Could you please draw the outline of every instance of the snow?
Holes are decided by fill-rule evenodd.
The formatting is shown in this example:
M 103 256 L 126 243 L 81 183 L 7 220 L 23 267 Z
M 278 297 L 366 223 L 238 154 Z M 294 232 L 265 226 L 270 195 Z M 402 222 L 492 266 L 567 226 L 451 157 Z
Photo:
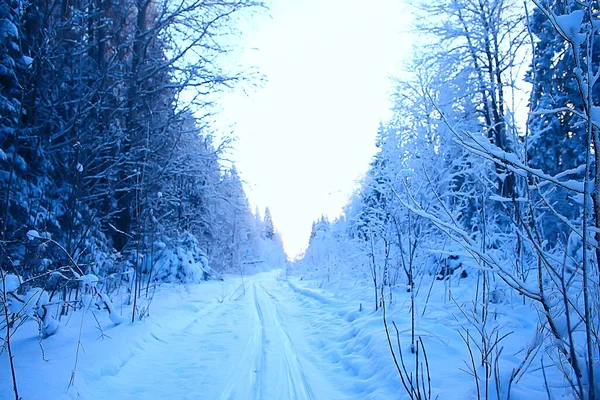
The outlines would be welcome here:
M 394 376 L 381 329 L 381 315 L 366 311 L 358 312 L 358 304 L 346 299 L 322 302 L 331 296 L 303 286 L 304 282 L 283 280 L 281 270 L 243 278 L 227 276 L 224 282 L 211 281 L 193 285 L 165 285 L 155 295 L 150 316 L 142 323 L 114 325 L 106 314 L 94 312 L 100 324 L 86 323 L 93 320 L 92 312 L 78 312 L 62 323 L 59 332 L 42 342 L 46 363 L 40 353 L 35 322 L 28 322 L 14 335 L 13 344 L 20 394 L 23 398 L 82 399 L 148 399 L 159 398 L 188 399 L 297 399 L 396 398 L 400 383 Z M 0 400 L 13 397 L 6 354 L 2 354 L 0 368 Z M 76 344 L 80 336 L 84 351 L 79 353 L 72 387 L 68 387 L 76 356 Z
M 31 240 L 32 240 L 41 238 L 40 233 L 35 230 L 29 230 L 26 235 L 30 241 Z
M 23 61 L 27 67 L 29 67 L 31 66 L 33 62 L 33 58 L 24 55 L 23 58 L 22 56 Z
M 557 16 L 555 18 L 557 24 L 564 33 L 573 43 L 578 44 L 585 40 L 585 35 L 579 33 L 581 30 L 581 25 L 583 21 L 584 14 L 584 10 L 577 10 L 568 14 Z
M 574 77 L 582 93 L 534 92 L 524 133 L 517 100 L 492 104 L 488 118 L 481 118 L 481 100 L 503 98 L 501 85 L 481 95 L 468 63 L 456 62 L 468 24 L 477 39 L 492 31 L 501 65 L 482 65 L 497 81 L 515 82 L 509 75 L 526 27 L 500 9 L 490 17 L 479 18 L 466 6 L 465 25 L 453 18 L 427 28 L 452 48 L 421 52 L 417 59 L 430 66 L 399 80 L 389 121 L 379 125 L 376 156 L 340 218 L 331 225 L 324 216 L 314 224 L 305 259 L 288 266 L 268 208 L 263 219 L 251 214 L 242 179 L 213 143 L 205 124 L 175 107 L 178 90 L 151 95 L 144 104 L 165 105 L 127 122 L 127 112 L 106 110 L 115 118 L 106 128 L 107 138 L 94 138 L 94 117 L 81 133 L 81 157 L 62 166 L 59 157 L 49 157 L 47 146 L 14 146 L 15 125 L 10 117 L 2 130 L 9 138 L 0 150 L 1 178 L 15 189 L 7 192 L 4 244 L 9 246 L 3 269 L 0 308 L 0 400 L 13 397 L 12 366 L 23 399 L 392 399 L 423 398 L 456 399 L 499 399 L 572 398 L 575 381 L 583 393 L 598 375 L 598 261 L 595 253 L 598 211 L 580 207 L 599 188 L 589 180 L 589 165 L 577 144 L 584 136 L 586 114 L 600 128 L 600 107 L 585 102 L 595 72 L 586 56 L 599 23 L 587 4 L 561 17 L 539 7 L 565 40 L 550 33 L 537 17 L 530 27 L 541 57 L 528 74 L 539 78 L 541 92 L 552 76 Z M 21 54 L 16 26 L 0 17 L 0 46 L 9 50 L 0 65 L 9 82 L 4 107 L 18 119 L 22 78 L 35 60 Z M 59 67 L 57 81 L 23 104 L 23 114 L 40 116 L 24 119 L 24 137 L 35 137 L 37 127 L 44 126 L 48 99 L 71 98 L 60 94 L 81 85 L 61 78 Z M 147 127 L 152 141 L 133 141 L 129 154 L 119 154 L 132 122 L 141 127 L 152 114 L 159 117 Z M 423 391 L 430 376 L 431 395 L 407 395 L 406 381 L 421 376 Z M 52 12 L 47 27 L 52 58 L 62 56 Z M 71 142 L 59 140 L 53 154 L 72 154 Z M 146 81 L 161 84 L 179 76 L 150 76 Z M 472 53 L 486 54 L 486 47 L 474 39 Z M 69 175 L 80 172 L 83 184 L 73 187 Z M 447 2 L 442 7 L 456 17 L 457 2 Z M 112 47 L 127 49 L 131 42 L 125 36 Z M 126 55 L 116 60 L 125 70 L 133 58 Z M 284 265 L 288 270 L 247 274 Z M 565 122 L 561 135 L 553 124 L 556 118 Z M 86 40 L 73 42 L 74 49 L 85 50 Z M 572 60 L 562 57 L 566 47 L 571 47 Z M 181 114 L 174 126 L 162 124 Z M 144 196 L 125 196 L 133 188 Z M 221 274 L 239 270 L 240 276 Z M 140 60 L 152 67 L 153 59 Z
M 506 152 L 489 141 L 490 140 L 476 138 L 474 135 L 469 138 L 474 142 L 469 146 L 472 152 L 486 158 L 499 162 L 515 173 L 522 175 L 530 174 L 541 179 L 543 184 L 549 182 L 563 187 L 574 192 L 584 194 L 584 182 L 572 180 L 561 181 L 560 179 L 568 174 L 563 173 L 556 176 L 549 175 L 538 169 L 532 168 L 521 161 L 516 154 Z
M 600 107 L 596 106 L 592 106 L 590 110 L 590 111 L 592 122 L 596 127 L 600 127 Z
M 4 18 L 0 20 L 0 38 L 3 42 L 4 41 L 6 37 L 17 39 L 18 37 L 18 30 L 16 26 L 10 21 Z
M 364 398 L 389 399 L 406 398 L 392 359 L 384 329 L 381 309 L 375 312 L 367 280 L 339 279 L 322 289 L 323 282 L 294 276 L 285 279 L 283 271 L 276 271 L 244 277 L 226 276 L 224 281 L 210 281 L 185 286 L 166 284 L 159 288 L 150 307 L 151 313 L 143 322 L 125 323 L 128 306 L 112 303 L 105 294 L 100 296 L 111 312 L 79 311 L 64 321 L 49 320 L 48 324 L 57 334 L 42 341 L 44 356 L 39 351 L 37 324 L 30 320 L 13 336 L 13 344 L 20 394 L 23 398 L 82 399 L 147 399 L 162 398 L 185 399 L 360 399 Z M 473 379 L 466 371 L 465 360 L 469 360 L 469 353 L 460 335 L 473 328 L 468 311 L 474 305 L 470 302 L 476 286 L 474 277 L 468 280 L 433 281 L 431 289 L 417 286 L 415 302 L 417 308 L 415 334 L 423 341 L 428 355 L 433 395 L 445 399 L 462 399 L 476 396 Z M 499 359 L 500 377 L 504 383 L 523 359 L 523 346 L 541 340 L 536 328 L 538 317 L 534 310 L 497 287 L 497 301 L 489 306 L 495 321 L 478 329 L 508 334 L 501 342 L 502 352 Z M 411 335 L 410 292 L 400 286 L 392 289 L 392 300 L 386 294 L 388 326 L 395 322 L 399 330 L 399 338 L 390 332 L 394 348 L 400 343 L 409 370 L 415 361 L 410 351 Z M 511 385 L 511 398 L 517 399 L 545 397 L 542 372 L 536 365 Z M 5 352 L 0 360 L 0 400 L 13 398 L 10 376 Z M 46 302 L 42 289 L 34 289 L 32 297 Z M 76 362 L 73 386 L 68 386 Z M 85 351 L 76 352 L 79 339 Z M 462 306 L 465 314 L 457 313 L 456 305 Z M 549 371 L 550 379 L 560 379 Z
M 86 286 L 91 287 L 89 288 L 96 287 L 99 280 L 97 276 L 93 274 L 87 274 L 85 275 L 80 277 L 79 280 Z
M 43 232 L 41 233 L 35 230 L 29 230 L 26 235 L 29 240 L 40 239 L 51 239 L 51 234 L 47 232 Z
M 21 278 L 18 276 L 14 274 L 7 274 L 4 278 L 4 286 L 0 288 L 0 292 L 1 294 L 4 289 L 6 293 L 11 293 L 16 291 L 21 284 Z
M 109 312 L 109 318 L 115 325 L 119 325 L 125 321 L 125 319 L 120 315 L 119 315 L 117 310 L 108 296 L 104 293 L 99 293 L 99 295 L 102 301 L 108 310 Z
M 29 290 L 24 297 L 24 305 L 23 312 L 32 318 L 38 312 L 40 306 L 45 305 L 49 303 L 49 294 L 41 288 L 34 287 Z

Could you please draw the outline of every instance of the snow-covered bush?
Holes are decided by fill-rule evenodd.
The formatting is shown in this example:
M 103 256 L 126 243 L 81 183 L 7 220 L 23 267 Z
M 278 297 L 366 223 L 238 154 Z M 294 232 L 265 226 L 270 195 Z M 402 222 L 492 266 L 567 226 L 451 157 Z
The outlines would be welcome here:
M 17 294 L 18 285 L 19 281 L 16 275 L 10 274 L 6 276 L 5 281 L 9 283 L 6 293 L 2 298 L 6 300 L 4 304 L 8 311 L 9 317 L 8 323 L 14 326 L 18 326 L 23 322 L 29 319 L 33 319 L 38 323 L 40 336 L 46 338 L 55 334 L 59 327 L 59 322 L 53 317 L 56 313 L 58 305 L 50 302 L 50 294 L 41 288 L 37 287 L 30 288 L 25 294 Z
M 178 238 L 167 243 L 163 242 L 158 242 L 154 243 L 154 258 L 148 258 L 150 264 L 146 266 L 147 273 L 150 273 L 156 280 L 171 282 L 196 283 L 204 280 L 213 279 L 220 279 L 220 275 L 210 267 L 206 253 L 201 249 L 197 239 L 190 233 L 186 232 Z

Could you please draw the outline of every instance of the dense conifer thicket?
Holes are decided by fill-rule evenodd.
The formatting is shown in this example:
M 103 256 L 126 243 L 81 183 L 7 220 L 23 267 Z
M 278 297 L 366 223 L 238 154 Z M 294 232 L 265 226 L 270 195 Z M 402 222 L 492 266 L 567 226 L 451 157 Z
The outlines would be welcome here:
M 28 288 L 40 287 L 54 305 L 64 302 L 57 314 L 78 308 L 79 292 L 86 287 L 108 302 L 105 292 L 126 283 L 133 303 L 133 318 L 146 312 L 135 301 L 156 281 L 191 282 L 217 277 L 224 272 L 240 272 L 274 249 L 284 258 L 278 238 L 265 231 L 264 222 L 252 215 L 240 178 L 234 168 L 227 170 L 220 159 L 228 143 L 215 144 L 210 125 L 215 94 L 249 78 L 239 71 L 228 69 L 224 59 L 231 49 L 238 19 L 261 5 L 251 1 L 154 0 L 10 1 L 0 3 L 0 260 L 3 278 L 2 304 L 23 303 Z M 18 311 L 5 317 L 15 321 L 20 315 Z
M 542 348 L 545 368 L 561 370 L 576 398 L 594 399 L 599 397 L 600 301 L 599 278 L 600 207 L 600 141 L 600 46 L 598 2 L 585 1 L 541 0 L 531 4 L 507 0 L 446 0 L 422 3 L 417 9 L 417 29 L 423 41 L 416 48 L 408 77 L 398 82 L 392 118 L 381 125 L 377 139 L 378 151 L 360 189 L 345 208 L 345 216 L 332 223 L 323 219 L 314 224 L 309 247 L 296 269 L 325 272 L 327 280 L 367 273 L 373 284 L 375 308 L 381 305 L 385 292 L 401 284 L 411 290 L 427 276 L 440 278 L 477 276 L 472 319 L 472 340 L 481 346 L 481 382 L 493 379 L 494 353 L 485 351 L 485 341 L 493 335 L 493 316 L 487 313 L 489 303 L 497 303 L 499 293 L 510 294 L 539 311 L 538 329 L 542 336 L 535 349 Z M 411 398 L 419 398 L 406 383 Z M 527 361 L 531 354 L 524 348 L 522 354 Z

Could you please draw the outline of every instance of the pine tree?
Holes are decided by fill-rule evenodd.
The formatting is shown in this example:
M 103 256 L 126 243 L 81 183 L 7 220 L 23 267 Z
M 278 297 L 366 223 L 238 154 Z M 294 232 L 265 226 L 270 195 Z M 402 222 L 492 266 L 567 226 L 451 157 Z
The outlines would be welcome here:
M 528 120 L 529 134 L 527 141 L 528 163 L 534 168 L 539 169 L 552 176 L 572 170 L 568 175 L 574 179 L 583 179 L 583 172 L 575 170 L 585 164 L 585 148 L 588 141 L 586 130 L 582 128 L 585 122 L 576 111 L 584 108 L 574 72 L 575 66 L 572 49 L 559 34 L 543 12 L 536 6 L 532 13 L 529 26 L 531 33 L 536 37 L 532 62 L 526 78 L 533 85 L 530 97 L 530 109 L 535 115 Z M 556 187 L 551 192 L 546 194 L 556 210 L 569 220 L 579 216 L 581 205 L 574 201 L 568 191 L 561 187 Z M 542 224 L 544 236 L 552 243 L 561 238 L 564 242 L 569 232 L 568 226 L 552 212 L 547 212 Z M 575 1 L 554 0 L 547 3 L 548 9 L 558 15 L 562 15 L 581 8 Z M 600 86 L 594 85 L 592 97 L 596 104 L 600 98 Z M 600 44 L 596 42 L 592 57 L 597 62 L 600 56 Z
M 18 1 L 8 1 L 0 4 L 0 150 L 0 181 L 6 190 L 0 200 L 1 204 L 0 217 L 1 226 L 0 239 L 4 241 L 8 230 L 15 230 L 14 220 L 11 211 L 11 199 L 16 183 L 16 175 L 20 172 L 17 165 L 20 130 L 22 89 L 22 85 L 19 81 L 19 76 L 23 76 L 25 65 L 25 60 L 21 51 L 20 45 L 18 23 Z M 6 255 L 3 249 L 2 256 Z
M 67 263 L 64 254 L 26 240 L 25 234 L 30 229 L 47 232 L 72 255 L 95 272 L 113 271 L 135 265 L 138 272 L 145 272 L 156 241 L 172 244 L 194 241 L 179 240 L 192 233 L 206 252 L 218 241 L 219 215 L 228 205 L 220 199 L 226 185 L 219 160 L 223 146 L 213 146 L 208 121 L 212 93 L 241 79 L 241 75 L 224 70 L 218 58 L 229 50 L 223 36 L 232 33 L 231 25 L 235 14 L 256 5 L 252 2 L 195 2 L 183 8 L 147 0 L 114 2 L 102 0 L 85 0 L 78 2 L 39 1 L 19 2 L 11 0 L 0 4 L 0 182 L 2 189 L 0 216 L 3 238 L 2 259 L 14 260 L 25 277 L 48 268 L 39 261 L 44 258 L 63 265 Z M 191 87 L 198 93 L 192 100 L 180 94 Z
M 552 175 L 577 167 L 584 163 L 584 154 L 581 150 L 586 142 L 585 130 L 572 128 L 582 122 L 575 112 L 571 111 L 581 109 L 582 105 L 575 78 L 572 72 L 575 67 L 573 57 L 573 53 L 545 15 L 535 6 L 529 26 L 532 33 L 536 38 L 532 64 L 528 72 L 528 80 L 533 84 L 530 99 L 530 107 L 536 114 L 535 118 L 531 118 L 529 125 L 531 132 L 528 142 L 529 161 L 532 166 Z M 548 6 L 557 16 L 577 8 L 576 3 L 554 0 Z M 592 56 L 596 59 L 600 54 L 600 45 L 597 53 Z M 597 91 L 596 96 L 600 95 Z
M 264 234 L 266 238 L 272 240 L 275 234 L 275 232 L 271 214 L 270 209 L 267 207 L 265 210 L 264 221 L 263 219 L 264 229 Z

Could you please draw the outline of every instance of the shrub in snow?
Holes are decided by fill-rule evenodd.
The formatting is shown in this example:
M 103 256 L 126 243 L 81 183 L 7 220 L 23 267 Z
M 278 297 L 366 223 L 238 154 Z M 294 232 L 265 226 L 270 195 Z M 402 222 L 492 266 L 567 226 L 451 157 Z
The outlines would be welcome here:
M 156 279 L 163 281 L 172 282 L 195 283 L 205 280 L 212 279 L 218 279 L 219 275 L 210 266 L 205 252 L 201 249 L 197 240 L 194 236 L 189 233 L 184 233 L 183 235 L 167 244 L 160 242 L 155 243 L 155 256 L 151 263 L 150 270 Z
M 447 279 L 454 273 L 456 269 L 461 268 L 462 264 L 458 255 L 452 254 L 440 259 L 439 269 L 437 274 L 436 279 L 440 280 Z
M 109 317 L 112 322 L 116 325 L 118 325 L 124 322 L 124 318 L 118 314 L 112 302 L 109 298 L 108 295 L 102 293 L 98 293 L 98 294 L 109 313 Z
M 51 239 L 51 234 L 47 232 L 43 232 L 41 233 L 35 230 L 29 230 L 26 235 L 29 240 L 34 240 L 38 239 L 42 240 Z
M 99 280 L 97 276 L 93 274 L 87 274 L 83 276 L 78 279 L 83 283 L 84 287 L 89 288 L 94 288 L 96 287 Z
M 39 309 L 38 313 L 41 313 L 40 318 L 40 333 L 42 338 L 46 338 L 55 334 L 59 327 L 59 322 L 52 316 L 50 311 L 47 305 L 41 305 Z
M 449 279 L 456 271 L 461 270 L 460 278 L 468 277 L 465 268 L 465 256 L 457 251 L 450 250 L 450 251 L 437 254 L 432 254 L 428 257 L 426 270 L 428 270 L 429 274 L 435 275 L 437 280 L 442 280 Z
M 490 303 L 495 304 L 502 304 L 506 302 L 507 301 L 507 297 L 506 293 L 505 288 L 496 288 L 492 290 L 491 290 L 489 294 L 489 299 Z
M 571 231 L 571 233 L 568 238 L 567 249 L 567 255 L 566 262 L 569 272 L 574 272 L 582 264 L 583 260 L 583 243 L 580 236 Z
M 47 291 L 40 288 L 31 288 L 24 296 L 20 296 L 10 291 L 9 302 L 9 311 L 14 319 L 27 318 L 35 319 L 38 323 L 41 337 L 46 338 L 56 333 L 59 327 L 58 321 L 52 316 L 55 306 L 50 303 L 50 297 Z

